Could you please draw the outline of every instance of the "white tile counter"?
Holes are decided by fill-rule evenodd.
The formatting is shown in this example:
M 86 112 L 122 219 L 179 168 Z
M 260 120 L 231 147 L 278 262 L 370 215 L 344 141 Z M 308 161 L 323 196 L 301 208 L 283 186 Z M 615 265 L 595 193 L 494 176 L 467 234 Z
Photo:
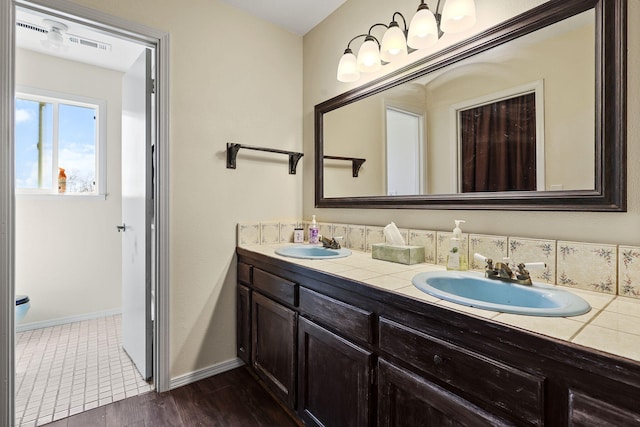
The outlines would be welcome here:
M 275 254 L 275 249 L 285 245 L 246 245 L 244 249 L 306 267 L 340 276 L 410 297 L 466 313 L 555 338 L 564 340 L 640 362 L 640 300 L 602 293 L 562 287 L 586 299 L 592 307 L 591 311 L 583 315 L 571 317 L 539 317 L 496 312 L 469 307 L 438 299 L 423 292 L 412 285 L 411 280 L 417 273 L 429 271 L 441 271 L 445 268 L 439 265 L 427 264 L 404 265 L 373 259 L 370 253 L 353 251 L 350 257 L 326 260 L 315 260 L 288 258 Z

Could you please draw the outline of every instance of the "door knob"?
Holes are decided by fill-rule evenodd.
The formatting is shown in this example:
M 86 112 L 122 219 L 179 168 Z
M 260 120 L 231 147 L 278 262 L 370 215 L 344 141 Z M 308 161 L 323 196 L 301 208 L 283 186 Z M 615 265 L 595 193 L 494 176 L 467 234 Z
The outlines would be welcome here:
M 122 232 L 126 231 L 126 225 L 124 223 L 121 225 L 117 225 L 116 227 L 118 232 Z

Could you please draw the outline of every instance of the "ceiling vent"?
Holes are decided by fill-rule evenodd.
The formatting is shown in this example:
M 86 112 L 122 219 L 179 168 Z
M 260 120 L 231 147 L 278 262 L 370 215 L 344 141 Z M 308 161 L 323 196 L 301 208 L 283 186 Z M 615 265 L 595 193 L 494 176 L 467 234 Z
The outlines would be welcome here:
M 111 51 L 111 45 L 103 42 L 92 40 L 78 36 L 69 34 L 68 38 L 70 43 L 88 47 L 98 49 L 107 52 Z
M 43 34 L 47 34 L 48 30 L 42 27 L 40 27 L 36 25 L 24 22 L 18 21 L 16 21 L 16 25 L 17 27 L 26 29 L 38 32 Z

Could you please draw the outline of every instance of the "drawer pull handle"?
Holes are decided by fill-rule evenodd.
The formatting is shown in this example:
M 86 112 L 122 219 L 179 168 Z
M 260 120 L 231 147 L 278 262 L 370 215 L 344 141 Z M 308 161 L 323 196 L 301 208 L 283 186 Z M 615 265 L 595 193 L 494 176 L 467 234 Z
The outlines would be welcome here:
M 442 364 L 443 360 L 441 356 L 436 354 L 433 358 L 433 361 L 435 365 L 439 365 Z

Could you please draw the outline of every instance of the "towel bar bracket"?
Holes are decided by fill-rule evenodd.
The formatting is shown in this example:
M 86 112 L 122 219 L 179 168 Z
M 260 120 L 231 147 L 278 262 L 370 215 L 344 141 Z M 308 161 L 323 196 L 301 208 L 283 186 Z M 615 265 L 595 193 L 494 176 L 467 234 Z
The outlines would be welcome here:
M 299 160 L 303 157 L 304 153 L 283 150 L 251 146 L 234 143 L 227 143 L 227 168 L 236 169 L 236 161 L 238 152 L 241 148 L 246 149 L 273 153 L 284 154 L 288 155 L 289 161 L 289 174 L 296 174 L 296 171 Z
M 358 177 L 359 173 L 359 171 L 362 165 L 366 160 L 367 159 L 362 158 L 358 158 L 339 156 L 332 156 L 326 155 L 322 157 L 326 159 L 338 160 L 342 160 L 351 161 L 352 163 L 352 176 L 354 177 Z

